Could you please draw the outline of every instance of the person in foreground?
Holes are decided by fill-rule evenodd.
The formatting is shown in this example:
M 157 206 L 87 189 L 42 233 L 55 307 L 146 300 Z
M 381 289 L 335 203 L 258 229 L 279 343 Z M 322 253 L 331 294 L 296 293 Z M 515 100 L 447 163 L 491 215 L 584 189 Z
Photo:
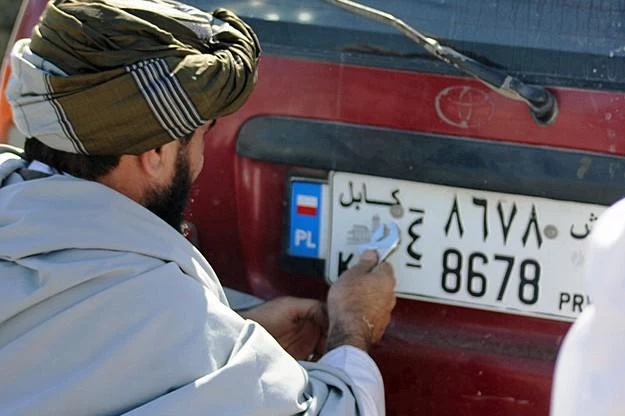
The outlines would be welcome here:
M 383 381 L 367 350 L 382 337 L 395 304 L 393 271 L 388 264 L 377 265 L 375 252 L 368 252 L 328 291 L 327 312 L 319 301 L 282 297 L 237 314 L 231 307 L 220 283 L 207 261 L 179 232 L 188 189 L 203 167 L 203 140 L 216 119 L 241 107 L 253 88 L 260 49 L 253 31 L 233 13 L 220 8 L 211 14 L 168 0 L 55 0 L 50 2 L 30 39 L 18 41 L 11 54 L 12 75 L 7 91 L 17 127 L 28 137 L 23 151 L 5 146 L 0 149 L 0 415 L 54 415 L 197 415 L 384 414 Z M 317 363 L 295 361 L 315 353 L 324 354 Z
M 623 301 L 625 290 L 625 199 L 622 199 L 602 213 L 592 230 L 585 253 L 584 276 L 584 288 L 593 303 L 584 307 L 582 313 L 570 328 L 559 351 L 555 368 L 551 402 L 551 416 L 580 416 L 585 415 L 620 416 L 625 414 L 625 361 L 623 354 L 625 350 L 625 305 Z

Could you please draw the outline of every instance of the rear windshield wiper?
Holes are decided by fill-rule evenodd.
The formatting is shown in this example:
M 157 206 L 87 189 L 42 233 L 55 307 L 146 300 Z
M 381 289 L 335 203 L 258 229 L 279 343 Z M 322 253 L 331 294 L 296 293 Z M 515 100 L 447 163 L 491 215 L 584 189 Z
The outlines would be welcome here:
M 388 13 L 358 3 L 350 0 L 325 0 L 330 3 L 341 7 L 349 11 L 394 27 L 410 39 L 423 47 L 429 53 L 442 61 L 475 78 L 503 96 L 526 103 L 533 117 L 539 124 L 546 125 L 554 122 L 558 112 L 557 102 L 554 95 L 542 86 L 527 84 L 515 77 L 501 70 L 477 61 L 447 46 L 441 45 L 436 39 L 426 36 L 403 21 Z

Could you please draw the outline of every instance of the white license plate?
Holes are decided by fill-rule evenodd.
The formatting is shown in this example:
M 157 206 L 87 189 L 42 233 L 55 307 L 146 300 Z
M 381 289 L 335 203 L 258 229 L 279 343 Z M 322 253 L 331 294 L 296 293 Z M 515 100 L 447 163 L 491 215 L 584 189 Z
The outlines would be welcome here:
M 337 172 L 331 176 L 331 230 L 328 274 L 330 282 L 334 282 L 342 271 L 355 263 L 358 244 L 367 241 L 375 224 L 394 222 L 400 227 L 401 243 L 388 260 L 395 268 L 398 296 L 518 314 L 526 314 L 561 320 L 573 320 L 590 301 L 583 288 L 583 271 L 585 243 L 595 221 L 607 207 L 597 205 L 436 185 Z

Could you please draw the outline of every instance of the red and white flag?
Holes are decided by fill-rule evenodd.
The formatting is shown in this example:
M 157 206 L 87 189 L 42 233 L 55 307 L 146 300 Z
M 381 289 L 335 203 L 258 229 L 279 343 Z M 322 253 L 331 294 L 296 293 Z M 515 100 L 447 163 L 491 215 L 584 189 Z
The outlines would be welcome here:
M 309 195 L 297 195 L 296 206 L 296 213 L 300 215 L 315 216 L 317 215 L 318 205 L 318 197 Z

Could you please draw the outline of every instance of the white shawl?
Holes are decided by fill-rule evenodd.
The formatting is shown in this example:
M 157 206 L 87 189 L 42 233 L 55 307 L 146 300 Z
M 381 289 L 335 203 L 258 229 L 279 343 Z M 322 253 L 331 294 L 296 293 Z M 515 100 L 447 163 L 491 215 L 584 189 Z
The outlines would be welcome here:
M 0 415 L 108 415 L 126 413 L 133 415 L 266 415 L 315 414 L 348 415 L 358 413 L 358 392 L 345 372 L 318 364 L 305 363 L 306 369 L 293 359 L 262 327 L 251 321 L 245 321 L 228 307 L 224 292 L 210 265 L 190 243 L 156 216 L 124 196 L 100 184 L 60 175 L 23 182 L 17 170 L 25 165 L 18 156 L 0 152 L 0 218 Z

